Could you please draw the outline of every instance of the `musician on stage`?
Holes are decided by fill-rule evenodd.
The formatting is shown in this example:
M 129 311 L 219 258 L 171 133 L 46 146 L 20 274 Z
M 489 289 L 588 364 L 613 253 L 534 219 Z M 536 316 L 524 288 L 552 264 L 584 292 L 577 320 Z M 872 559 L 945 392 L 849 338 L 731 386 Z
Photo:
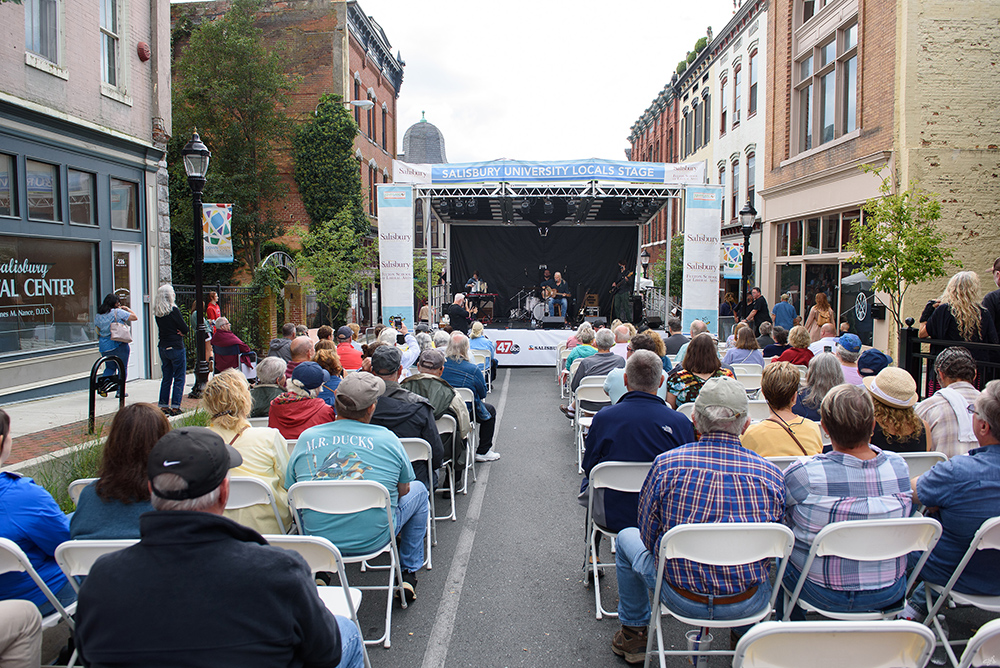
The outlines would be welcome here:
M 469 279 L 465 285 L 465 289 L 470 307 L 474 307 L 478 308 L 481 305 L 480 298 L 475 295 L 486 292 L 486 286 L 485 282 L 480 280 L 478 273 L 478 271 L 473 271 L 472 277 Z
M 562 280 L 561 273 L 557 271 L 554 275 L 554 279 L 548 283 L 548 285 L 543 284 L 543 296 L 547 301 L 548 311 L 549 317 L 555 317 L 555 304 L 561 305 L 561 314 L 564 320 L 568 320 L 568 300 L 571 294 L 568 284 Z
M 612 285 L 611 291 L 614 295 L 612 317 L 621 320 L 623 323 L 632 321 L 631 294 L 634 271 L 627 271 L 625 261 L 618 261 L 619 272 L 617 277 Z

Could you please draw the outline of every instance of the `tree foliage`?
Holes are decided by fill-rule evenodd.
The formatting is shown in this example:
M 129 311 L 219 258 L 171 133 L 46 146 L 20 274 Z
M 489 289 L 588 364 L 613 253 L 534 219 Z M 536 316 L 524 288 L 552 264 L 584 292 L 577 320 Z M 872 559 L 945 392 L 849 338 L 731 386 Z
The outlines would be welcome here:
M 427 288 L 426 253 L 423 248 L 414 249 L 413 258 L 413 273 L 414 295 L 418 303 L 428 297 Z M 432 284 L 436 284 L 437 278 L 445 268 L 444 260 L 432 257 Z
M 292 124 L 283 111 L 297 81 L 285 74 L 280 54 L 268 51 L 263 44 L 260 30 L 253 25 L 263 0 L 234 0 L 231 9 L 220 19 L 205 22 L 191 30 L 189 40 L 175 64 L 173 106 L 175 137 L 170 141 L 169 151 L 172 228 L 191 228 L 190 195 L 180 153 L 195 127 L 212 155 L 204 196 L 205 201 L 234 203 L 233 242 L 238 260 L 253 268 L 261 262 L 261 245 L 284 232 L 271 213 L 271 205 L 285 193 L 273 155 L 287 139 Z M 184 274 L 185 260 L 174 261 L 175 273 Z
M 860 168 L 867 173 L 873 173 L 881 179 L 880 191 L 882 195 L 868 201 L 864 207 L 864 221 L 854 220 L 851 225 L 851 240 L 846 247 L 854 254 L 851 258 L 872 282 L 874 291 L 886 293 L 890 299 L 887 307 L 893 317 L 897 330 L 901 327 L 903 297 L 911 285 L 947 275 L 946 266 L 949 262 L 961 266 L 953 257 L 952 251 L 943 246 L 944 236 L 934 223 L 941 217 L 940 203 L 931 195 L 912 182 L 908 190 L 894 194 L 891 175 L 882 175 L 880 168 L 865 165 Z
M 684 235 L 680 234 L 672 237 L 671 242 L 670 294 L 670 296 L 680 299 L 682 294 L 683 280 Z M 655 287 L 663 291 L 666 280 L 666 262 L 662 258 L 653 265 L 653 279 Z
M 297 259 L 297 265 L 315 291 L 318 299 L 335 311 L 343 305 L 353 287 L 358 284 L 366 286 L 374 283 L 377 264 L 377 253 L 374 245 L 363 243 L 364 237 L 353 229 L 350 208 L 345 208 L 332 219 L 315 225 L 301 236 L 302 250 Z

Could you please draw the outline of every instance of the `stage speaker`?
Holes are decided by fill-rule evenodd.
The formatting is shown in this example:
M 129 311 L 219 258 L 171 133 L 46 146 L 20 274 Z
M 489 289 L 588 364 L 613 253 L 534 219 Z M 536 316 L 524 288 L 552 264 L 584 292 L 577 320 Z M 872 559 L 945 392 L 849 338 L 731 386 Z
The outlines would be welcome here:
M 599 325 L 603 327 L 607 327 L 607 322 L 606 318 L 597 316 L 587 316 L 583 319 L 595 326 L 595 327 Z
M 564 325 L 564 319 L 560 316 L 543 316 L 540 320 L 543 329 L 561 329 Z
M 632 297 L 632 317 L 631 321 L 634 323 L 638 323 L 642 321 L 643 315 L 643 303 L 641 295 L 636 295 Z
M 647 319 L 647 325 L 652 329 L 661 329 L 663 326 L 663 321 L 661 317 L 657 316 L 653 316 Z

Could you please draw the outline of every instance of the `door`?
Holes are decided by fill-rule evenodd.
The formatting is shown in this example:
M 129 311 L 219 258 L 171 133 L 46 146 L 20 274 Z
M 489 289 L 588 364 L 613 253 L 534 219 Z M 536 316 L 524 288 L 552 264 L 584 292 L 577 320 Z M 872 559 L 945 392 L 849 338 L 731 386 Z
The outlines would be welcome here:
M 133 244 L 112 243 L 113 265 L 113 279 L 114 291 L 123 305 L 127 306 L 137 314 L 138 320 L 131 323 L 133 341 L 130 348 L 127 376 L 129 380 L 146 378 L 146 345 L 147 341 L 145 311 L 142 297 L 143 293 L 141 247 Z

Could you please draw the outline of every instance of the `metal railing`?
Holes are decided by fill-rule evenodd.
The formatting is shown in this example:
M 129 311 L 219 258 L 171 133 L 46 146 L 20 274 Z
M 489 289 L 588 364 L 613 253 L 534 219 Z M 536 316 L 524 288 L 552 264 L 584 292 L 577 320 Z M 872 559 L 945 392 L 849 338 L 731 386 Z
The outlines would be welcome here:
M 255 289 L 251 286 L 224 286 L 216 284 L 203 286 L 205 299 L 211 290 L 218 294 L 220 311 L 232 324 L 232 331 L 250 347 L 260 353 L 264 352 L 268 341 L 259 341 L 260 323 L 260 299 Z M 178 306 L 189 322 L 189 332 L 185 339 L 185 345 L 188 355 L 189 363 L 194 360 L 196 328 L 190 314 L 194 311 L 195 285 L 174 285 Z
M 974 384 L 980 390 L 987 382 L 1000 377 L 1000 345 L 925 338 L 919 338 L 917 329 L 913 327 L 914 318 L 906 318 L 907 327 L 900 329 L 899 344 L 899 367 L 907 370 L 916 382 L 919 398 L 923 399 L 933 394 L 939 387 L 934 370 L 934 363 L 938 354 L 948 347 L 959 346 L 966 348 L 976 360 L 977 374 Z

